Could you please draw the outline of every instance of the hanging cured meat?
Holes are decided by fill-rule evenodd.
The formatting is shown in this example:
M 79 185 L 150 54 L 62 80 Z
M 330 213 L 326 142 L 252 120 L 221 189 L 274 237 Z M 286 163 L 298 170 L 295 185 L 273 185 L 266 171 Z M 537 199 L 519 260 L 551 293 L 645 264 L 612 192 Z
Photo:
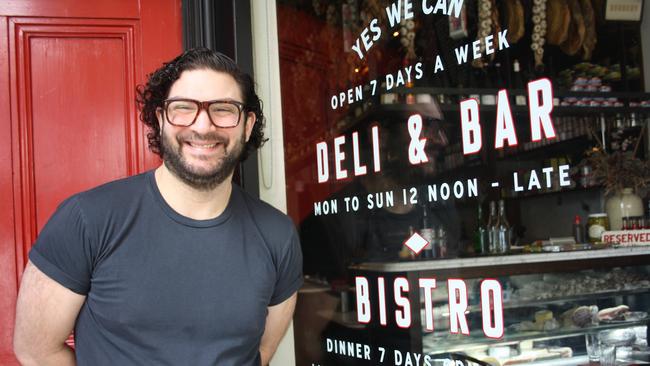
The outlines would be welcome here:
M 525 25 L 524 10 L 520 0 L 505 0 L 505 8 L 506 28 L 508 31 L 506 38 L 509 43 L 515 43 L 519 41 L 523 36 L 525 32 Z
M 563 43 L 567 39 L 568 35 L 569 25 L 571 20 L 571 16 L 567 2 L 564 0 L 548 0 L 547 7 L 547 42 L 548 44 L 557 46 Z
M 584 17 L 585 28 L 586 28 L 585 38 L 582 45 L 583 57 L 584 60 L 590 60 L 594 49 L 596 45 L 597 41 L 595 12 L 591 0 L 580 0 L 582 10 Z
M 581 49 L 586 33 L 585 23 L 580 2 L 577 0 L 567 0 L 571 16 L 571 20 L 567 39 L 560 45 L 561 49 L 568 55 L 574 55 Z

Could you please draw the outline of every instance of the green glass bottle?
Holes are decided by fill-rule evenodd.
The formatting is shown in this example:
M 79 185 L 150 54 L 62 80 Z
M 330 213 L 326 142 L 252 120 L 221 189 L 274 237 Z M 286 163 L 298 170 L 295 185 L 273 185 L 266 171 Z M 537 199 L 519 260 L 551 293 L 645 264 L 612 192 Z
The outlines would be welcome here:
M 474 246 L 474 250 L 476 254 L 488 254 L 489 250 L 489 240 L 488 236 L 487 223 L 484 218 L 483 211 L 481 203 L 478 203 L 478 226 L 475 235 Z

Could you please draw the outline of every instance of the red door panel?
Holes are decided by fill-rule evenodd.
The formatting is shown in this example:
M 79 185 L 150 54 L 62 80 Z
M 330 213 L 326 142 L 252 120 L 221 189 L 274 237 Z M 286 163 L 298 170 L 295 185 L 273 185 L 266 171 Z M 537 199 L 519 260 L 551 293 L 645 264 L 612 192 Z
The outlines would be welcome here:
M 125 62 L 123 41 L 118 38 L 84 39 L 60 38 L 50 37 L 33 38 L 29 45 L 31 50 L 29 59 L 24 60 L 30 63 L 31 98 L 31 118 L 26 116 L 24 123 L 31 123 L 31 136 L 26 136 L 28 145 L 32 146 L 31 153 L 27 161 L 19 163 L 22 169 L 31 169 L 33 173 L 33 188 L 34 201 L 39 204 L 35 209 L 35 227 L 39 232 L 60 201 L 67 196 L 70 190 L 82 191 L 116 177 L 125 176 L 137 167 L 137 161 L 126 156 L 131 133 L 135 123 L 125 86 L 128 85 L 124 72 L 129 66 Z M 119 124 L 128 122 L 120 129 L 105 124 Z M 94 100 L 92 104 L 78 103 L 86 98 Z M 105 65 L 101 73 L 95 69 L 98 64 Z M 81 170 L 85 171 L 83 175 L 76 174 Z
M 17 211 L 21 213 L 16 222 L 16 232 L 22 232 L 22 240 L 17 249 L 19 269 L 39 231 L 61 201 L 71 193 L 87 189 L 101 183 L 138 172 L 138 125 L 134 102 L 135 96 L 134 90 L 136 70 L 135 53 L 133 38 L 138 36 L 138 30 L 133 20 L 119 24 L 115 21 L 77 20 L 51 20 L 44 23 L 42 19 L 20 18 L 10 20 L 10 54 L 12 78 L 13 109 L 18 113 L 12 113 L 12 139 L 14 155 L 13 166 L 15 187 L 21 187 L 14 192 Z
M 111 180 L 138 173 L 156 166 L 159 161 L 156 156 L 147 151 L 146 131 L 138 119 L 134 88 L 145 81 L 145 75 L 181 51 L 181 0 L 15 0 L 0 2 L 0 28 L 8 31 L 0 33 L 0 191 L 2 214 L 0 218 L 0 365 L 15 364 L 11 347 L 15 301 L 19 280 L 30 249 L 40 230 L 61 201 L 72 194 Z

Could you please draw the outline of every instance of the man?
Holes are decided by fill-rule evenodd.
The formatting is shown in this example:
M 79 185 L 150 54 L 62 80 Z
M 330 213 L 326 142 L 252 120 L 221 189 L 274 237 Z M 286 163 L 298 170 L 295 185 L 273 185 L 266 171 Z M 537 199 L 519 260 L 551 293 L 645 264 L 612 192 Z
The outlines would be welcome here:
M 264 365 L 268 363 L 287 327 L 295 307 L 296 293 L 302 282 L 302 258 L 295 228 L 287 216 L 248 195 L 231 182 L 235 165 L 263 143 L 263 113 L 250 76 L 241 72 L 230 58 L 206 49 L 194 49 L 184 53 L 152 74 L 145 88 L 139 89 L 139 101 L 142 107 L 141 119 L 150 129 L 148 136 L 150 148 L 161 156 L 164 163 L 156 170 L 110 183 L 73 196 L 62 203 L 40 234 L 30 254 L 18 297 L 14 346 L 17 358 L 26 365 Z M 75 351 L 71 350 L 64 342 L 74 327 Z
M 370 119 L 371 125 L 354 125 L 355 130 L 367 130 L 369 133 L 359 133 L 361 150 L 360 156 L 372 156 L 373 143 L 370 139 L 370 126 L 379 126 L 378 141 L 380 157 L 381 174 L 369 174 L 358 177 L 326 199 L 343 201 L 344 197 L 360 197 L 365 205 L 366 197 L 383 197 L 376 192 L 393 192 L 396 196 L 394 204 L 351 212 L 342 212 L 336 215 L 316 215 L 312 213 L 301 222 L 300 229 L 304 244 L 303 249 L 306 275 L 325 276 L 330 281 L 349 281 L 354 288 L 354 279 L 349 269 L 351 264 L 374 261 L 379 262 L 395 261 L 400 259 L 400 254 L 413 252 L 405 248 L 404 243 L 414 232 L 422 229 L 425 211 L 431 228 L 443 228 L 450 243 L 457 243 L 460 239 L 461 230 L 454 200 L 427 203 L 427 186 L 440 172 L 437 166 L 441 153 L 448 145 L 445 117 L 436 99 L 427 104 L 413 105 L 413 110 L 423 117 L 422 131 L 417 133 L 426 140 L 425 151 L 428 161 L 417 165 L 409 165 L 409 146 L 413 138 L 411 128 L 407 123 L 408 117 L 403 111 L 383 112 L 381 117 Z M 417 205 L 408 200 L 402 200 L 402 188 L 418 187 Z M 351 159 L 346 161 L 349 170 L 354 169 Z M 455 247 L 447 255 L 457 255 Z M 352 156 L 353 152 L 348 151 L 346 156 Z

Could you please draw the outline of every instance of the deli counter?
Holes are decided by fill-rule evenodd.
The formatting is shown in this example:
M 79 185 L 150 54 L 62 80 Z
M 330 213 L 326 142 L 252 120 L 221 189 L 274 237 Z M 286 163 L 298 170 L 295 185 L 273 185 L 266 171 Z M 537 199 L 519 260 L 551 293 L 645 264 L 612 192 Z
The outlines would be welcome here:
M 505 256 L 385 263 L 365 263 L 354 266 L 356 276 L 368 279 L 372 293 L 377 291 L 377 280 L 383 278 L 387 302 L 393 302 L 395 297 L 392 281 L 396 278 L 407 278 L 414 331 L 391 335 L 400 339 L 410 338 L 410 351 L 414 354 L 436 355 L 463 354 L 479 360 L 502 364 L 528 364 L 535 361 L 556 364 L 560 358 L 563 364 L 576 364 L 587 363 L 586 337 L 613 330 L 630 330 L 635 332 L 635 341 L 629 344 L 629 357 L 621 362 L 641 363 L 649 361 L 646 339 L 646 324 L 650 319 L 647 312 L 650 307 L 650 247 L 637 246 L 554 253 L 517 254 Z M 486 310 L 482 297 L 491 295 L 481 289 L 481 282 L 487 279 L 496 280 L 499 285 L 500 308 Z M 462 294 L 466 299 L 466 306 L 461 309 L 467 322 L 465 331 L 457 324 L 450 330 L 450 302 L 464 302 L 449 297 Z M 494 339 L 486 335 L 484 323 L 486 315 L 495 324 L 494 316 L 501 317 L 504 327 Z M 458 273 L 463 273 L 463 285 L 449 291 L 448 280 L 457 281 Z M 423 278 L 436 280 L 436 288 L 425 288 L 419 283 Z M 375 321 L 368 324 L 368 328 L 380 328 L 379 316 L 375 314 Z M 391 314 L 398 306 L 389 304 L 389 324 L 395 315 Z M 343 316 L 356 322 L 357 316 Z M 428 318 L 433 318 L 433 324 L 426 325 Z M 432 292 L 428 297 L 423 293 L 428 290 Z

